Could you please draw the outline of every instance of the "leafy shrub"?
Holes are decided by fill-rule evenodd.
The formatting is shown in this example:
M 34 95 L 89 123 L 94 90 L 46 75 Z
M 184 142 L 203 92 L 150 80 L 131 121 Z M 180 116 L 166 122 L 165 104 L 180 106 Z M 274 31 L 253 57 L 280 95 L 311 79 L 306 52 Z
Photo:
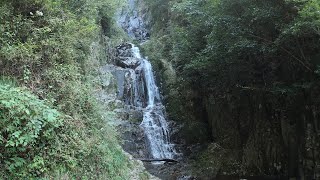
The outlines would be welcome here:
M 0 77 L 5 76 L 16 80 L 10 87 L 6 79 L 2 83 L 0 78 L 0 121 L 1 128 L 0 163 L 0 179 L 4 178 L 15 179 L 45 178 L 52 179 L 126 179 L 128 161 L 119 146 L 113 129 L 107 126 L 106 117 L 111 119 L 110 115 L 105 115 L 93 94 L 95 86 L 91 82 L 93 73 L 98 74 L 96 70 L 100 59 L 108 59 L 105 47 L 114 47 L 110 41 L 116 41 L 115 38 L 105 36 L 111 36 L 119 31 L 114 26 L 114 21 L 112 17 L 120 1 L 110 0 L 70 0 L 66 1 L 60 0 L 51 1 L 47 0 L 5 0 L 0 2 Z M 101 50 L 97 53 L 97 57 L 93 57 L 92 53 L 93 49 L 92 44 L 98 44 Z M 16 88 L 12 86 L 24 86 L 24 88 Z M 36 96 L 44 100 L 39 100 Z M 50 106 L 58 110 L 53 110 Z
M 51 148 L 53 139 L 54 139 L 56 131 L 63 123 L 62 114 L 46 105 L 44 101 L 42 101 L 24 89 L 18 88 L 3 84 L 0 84 L 0 158 L 2 162 L 0 166 L 12 175 L 25 177 L 29 176 L 42 174 L 48 166 L 45 161 L 46 157 L 46 151 Z

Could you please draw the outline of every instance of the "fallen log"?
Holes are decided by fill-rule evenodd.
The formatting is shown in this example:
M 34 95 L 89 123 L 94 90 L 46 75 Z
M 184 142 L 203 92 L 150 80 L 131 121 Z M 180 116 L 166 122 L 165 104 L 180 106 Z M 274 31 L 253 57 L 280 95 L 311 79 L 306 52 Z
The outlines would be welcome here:
M 137 159 L 143 162 L 162 162 L 160 161 L 168 162 L 172 162 L 176 163 L 179 161 L 172 159 L 167 159 L 163 158 L 165 159 Z

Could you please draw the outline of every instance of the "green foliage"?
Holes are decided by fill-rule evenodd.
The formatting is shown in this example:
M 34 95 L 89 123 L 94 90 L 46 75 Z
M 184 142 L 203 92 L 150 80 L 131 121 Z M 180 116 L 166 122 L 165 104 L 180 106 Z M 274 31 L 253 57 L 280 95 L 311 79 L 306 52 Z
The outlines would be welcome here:
M 8 125 L 8 130 L 1 131 L 1 140 L 6 142 L 0 149 L 1 157 L 1 162 L 0 178 L 11 178 L 32 179 L 36 178 L 61 179 L 127 179 L 128 162 L 117 142 L 116 135 L 113 129 L 107 126 L 107 120 L 113 117 L 102 110 L 94 95 L 97 85 L 93 83 L 93 76 L 97 75 L 97 67 L 100 62 L 110 59 L 104 48 L 116 41 L 111 36 L 118 36 L 120 31 L 114 26 L 113 14 L 122 1 L 104 0 L 64 0 L 20 0 L 12 1 L 6 0 L 0 2 L 0 61 L 1 93 L 6 93 L 0 98 L 7 98 L 0 102 L 0 111 L 1 127 Z M 13 88 L 1 83 L 23 86 L 24 88 Z
M 22 78 L 23 74 L 23 67 L 27 66 L 31 73 L 41 73 L 42 67 L 49 67 L 56 64 L 67 63 L 84 63 L 86 57 L 90 52 L 90 45 L 93 39 L 96 39 L 99 31 L 101 21 L 111 26 L 104 27 L 104 30 L 110 29 L 113 22 L 111 17 L 114 11 L 113 8 L 116 4 L 111 1 L 57 1 L 53 2 L 49 1 L 45 1 L 25 2 L 20 0 L 18 1 L 4 3 L 0 8 L 5 10 L 0 12 L 0 33 L 4 35 L 0 39 L 1 46 L 0 49 L 0 56 L 3 60 L 1 63 L 1 73 L 4 75 L 14 75 Z M 14 68 L 10 68 L 11 64 L 15 64 Z
M 153 28 L 159 30 L 166 25 L 170 15 L 169 13 L 170 5 L 170 0 L 146 0 L 144 1 L 150 10 L 151 13 L 153 18 L 152 17 Z
M 149 50 L 151 60 L 164 59 L 172 63 L 177 73 L 177 80 L 176 87 L 183 92 L 189 91 L 184 88 L 188 86 L 190 90 L 199 92 L 203 96 L 213 93 L 222 95 L 230 89 L 240 86 L 249 86 L 271 88 L 276 87 L 278 83 L 288 86 L 295 82 L 309 81 L 319 63 L 318 59 L 319 55 L 319 2 L 315 0 L 310 1 L 298 0 L 282 0 L 262 1 L 243 0 L 239 1 L 225 0 L 215 0 L 197 1 L 184 0 L 180 1 L 171 1 L 167 6 L 170 16 L 164 15 L 168 24 L 161 27 L 163 30 L 155 29 L 153 36 L 158 40 L 152 40 L 152 46 L 161 52 L 155 54 L 153 50 Z M 187 100 L 194 97 L 186 97 Z
M 237 158 L 237 156 L 239 153 L 238 151 L 229 149 L 225 149 L 218 144 L 215 143 L 209 144 L 206 150 L 198 154 L 194 161 L 192 161 L 193 167 L 192 172 L 200 178 L 205 178 L 209 176 L 214 177 L 218 174 L 222 172 L 227 174 L 230 175 L 238 175 L 240 171 L 241 173 L 242 168 L 242 164 L 240 162 Z
M 0 147 L 1 161 L 5 163 L 1 165 L 1 170 L 7 170 L 12 176 L 21 177 L 30 177 L 39 175 L 47 170 L 44 161 L 44 154 L 48 152 L 48 149 L 52 148 L 52 141 L 54 140 L 56 131 L 62 124 L 63 120 L 61 114 L 47 106 L 44 102 L 39 99 L 25 90 L 18 88 L 3 84 L 0 84 L 0 130 L 1 128 L 0 139 L 1 143 Z
M 300 102 L 299 93 L 304 92 L 305 96 L 318 94 L 319 83 L 320 51 L 320 37 L 319 33 L 320 25 L 320 1 L 316 0 L 201 0 L 194 1 L 187 0 L 157 1 L 149 2 L 156 25 L 153 30 L 151 40 L 145 49 L 147 55 L 161 71 L 159 74 L 163 81 L 165 98 L 168 104 L 168 115 L 174 119 L 186 122 L 185 130 L 194 130 L 194 121 L 203 122 L 211 126 L 220 126 L 213 123 L 224 117 L 213 117 L 208 108 L 210 104 L 230 105 L 234 111 L 223 110 L 232 120 L 230 128 L 234 126 L 240 133 L 239 137 L 246 139 L 241 130 L 244 122 L 251 125 L 260 119 L 255 117 L 244 120 L 239 117 L 241 113 L 254 114 L 262 110 L 249 107 L 240 107 L 238 100 L 240 92 L 246 92 L 245 97 L 252 98 L 257 92 L 261 95 L 275 99 L 279 99 L 283 96 Z M 174 69 L 176 76 L 175 81 L 171 81 L 164 72 L 168 70 L 165 63 L 171 64 Z M 258 160 L 255 156 L 251 162 L 258 162 L 267 166 L 262 170 L 261 168 L 256 171 L 267 172 L 269 160 Z M 280 106 L 275 102 L 267 103 L 256 99 L 251 104 L 257 101 L 270 109 Z M 290 102 L 281 102 L 281 112 L 288 112 Z M 165 6 L 164 13 L 154 10 L 162 2 Z M 307 103 L 318 108 L 319 100 L 315 98 Z M 209 136 L 214 136 L 220 132 L 213 132 L 215 128 L 208 128 Z M 248 150 L 253 154 L 264 154 L 263 150 Z M 304 110 L 305 116 L 312 116 L 310 110 Z M 275 114 L 269 115 L 274 119 Z M 163 17 L 162 21 L 158 17 Z

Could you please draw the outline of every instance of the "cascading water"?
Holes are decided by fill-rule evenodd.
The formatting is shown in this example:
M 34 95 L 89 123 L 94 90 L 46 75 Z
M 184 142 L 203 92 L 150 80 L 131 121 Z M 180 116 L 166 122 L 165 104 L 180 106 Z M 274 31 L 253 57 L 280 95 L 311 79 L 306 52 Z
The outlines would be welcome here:
M 141 56 L 139 48 L 132 44 L 123 44 L 118 47 L 118 61 L 115 63 L 123 69 L 115 72 L 118 82 L 118 98 L 123 100 L 130 108 L 143 110 L 143 119 L 140 125 L 144 130 L 146 146 L 148 151 L 148 158 L 157 159 L 173 159 L 176 154 L 173 144 L 170 143 L 170 139 L 169 126 L 165 118 L 165 109 L 161 101 L 159 90 L 155 82 L 155 80 L 151 65 L 149 61 Z M 149 37 L 149 33 L 146 27 L 146 23 L 143 21 L 145 16 L 138 11 L 137 0 L 128 0 L 128 7 L 119 11 L 117 23 L 128 33 L 130 37 L 142 42 L 146 41 Z
M 170 143 L 169 129 L 168 124 L 165 118 L 164 107 L 161 102 L 160 95 L 158 88 L 155 82 L 154 76 L 150 62 L 147 60 L 142 58 L 138 47 L 135 47 L 133 44 L 132 50 L 134 58 L 140 59 L 140 64 L 144 77 L 144 81 L 146 89 L 147 95 L 147 105 L 143 111 L 143 120 L 140 126 L 144 129 L 145 134 L 148 147 L 150 152 L 150 156 L 155 159 L 159 159 L 163 158 L 168 159 L 173 159 L 175 154 L 174 145 Z
M 130 43 L 124 43 L 123 39 L 121 44 L 117 46 L 113 65 L 107 65 L 104 69 L 109 71 L 114 75 L 117 86 L 117 99 L 113 105 L 115 114 L 117 115 L 119 121 L 115 123 L 119 131 L 123 140 L 122 146 L 125 151 L 129 153 L 135 158 L 140 159 L 145 162 L 144 165 L 148 172 L 162 179 L 189 179 L 183 154 L 181 152 L 182 148 L 182 143 L 178 143 L 177 137 L 174 137 L 176 144 L 171 143 L 171 135 L 178 132 L 182 126 L 171 121 L 167 121 L 165 110 L 158 87 L 156 83 L 151 63 L 147 59 L 142 56 L 138 47 Z M 146 46 L 145 42 L 149 39 L 149 31 L 148 29 L 151 25 L 151 21 L 148 8 L 144 1 L 138 0 L 127 0 L 127 5 L 119 10 L 117 16 L 117 23 L 129 36 L 141 45 Z

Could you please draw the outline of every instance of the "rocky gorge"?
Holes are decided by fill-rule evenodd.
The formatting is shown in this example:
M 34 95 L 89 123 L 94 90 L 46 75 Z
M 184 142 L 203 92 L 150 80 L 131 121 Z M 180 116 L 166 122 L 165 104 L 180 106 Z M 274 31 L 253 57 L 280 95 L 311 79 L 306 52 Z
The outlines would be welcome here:
M 102 73 L 114 78 L 107 83 L 109 87 L 114 88 L 113 93 L 117 94 L 113 100 L 114 111 L 122 121 L 117 126 L 122 135 L 124 149 L 138 159 L 146 160 L 159 159 L 172 159 L 178 161 L 173 163 L 155 164 L 145 161 L 145 167 L 153 174 L 163 179 L 205 179 L 222 178 L 236 179 L 241 177 L 245 178 L 266 179 L 285 179 L 291 177 L 303 177 L 310 179 L 319 177 L 319 127 L 316 101 L 311 97 L 317 97 L 316 88 L 305 89 L 297 87 L 294 92 L 271 90 L 260 88 L 253 88 L 239 85 L 225 93 L 209 93 L 193 88 L 183 91 L 186 95 L 180 95 L 171 88 L 175 86 L 176 71 L 171 62 L 164 59 L 151 59 L 151 64 L 141 55 L 137 46 L 130 43 L 123 43 L 116 47 L 116 56 L 112 65 L 107 65 L 100 69 Z M 157 53 L 148 51 L 148 41 L 152 36 L 152 27 L 150 10 L 144 1 L 129 0 L 127 7 L 119 11 L 117 15 L 117 22 L 135 43 L 139 43 L 146 55 Z M 157 131 L 162 137 L 157 140 L 151 139 L 159 135 L 146 132 L 147 116 L 156 119 Z M 144 67 L 154 65 L 157 72 L 153 76 L 151 67 L 149 67 L 151 72 L 147 72 Z M 151 73 L 153 79 L 149 83 L 145 73 Z M 150 94 L 150 89 L 147 84 L 152 85 L 154 94 Z M 185 104 L 181 103 L 181 96 L 189 103 Z M 154 105 L 152 110 L 148 110 L 149 104 Z M 160 142 L 161 148 L 157 147 L 154 143 Z M 163 83 L 157 87 L 156 81 Z M 155 125 L 151 125 L 152 129 L 155 129 Z M 167 111 L 163 103 L 168 107 Z M 181 118 L 187 122 L 181 122 Z M 152 151 L 158 152 L 154 155 Z
M 189 179 L 190 173 L 188 173 L 185 166 L 186 162 L 183 162 L 182 145 L 178 140 L 174 145 L 171 139 L 172 135 L 178 131 L 180 126 L 172 121 L 168 121 L 164 105 L 162 103 L 162 96 L 156 82 L 151 63 L 145 58 L 143 58 L 137 46 L 128 42 L 124 42 L 114 48 L 114 57 L 112 62 L 100 68 L 100 80 L 102 85 L 102 89 L 97 96 L 99 100 L 103 102 L 108 109 L 114 112 L 117 120 L 109 123 L 119 131 L 123 149 L 133 157 L 137 161 L 143 161 L 146 168 L 150 173 L 163 179 Z M 147 13 L 140 1 L 130 0 L 125 8 L 120 10 L 117 16 L 118 25 L 127 33 L 130 38 L 139 43 L 143 43 L 149 39 L 148 22 L 147 17 Z
M 180 180 L 235 180 L 244 179 L 261 180 L 266 179 L 315 180 L 320 178 L 320 0 L 315 0 L 54 0 L 0 0 L 0 179 L 88 179 L 145 180 L 149 179 Z

